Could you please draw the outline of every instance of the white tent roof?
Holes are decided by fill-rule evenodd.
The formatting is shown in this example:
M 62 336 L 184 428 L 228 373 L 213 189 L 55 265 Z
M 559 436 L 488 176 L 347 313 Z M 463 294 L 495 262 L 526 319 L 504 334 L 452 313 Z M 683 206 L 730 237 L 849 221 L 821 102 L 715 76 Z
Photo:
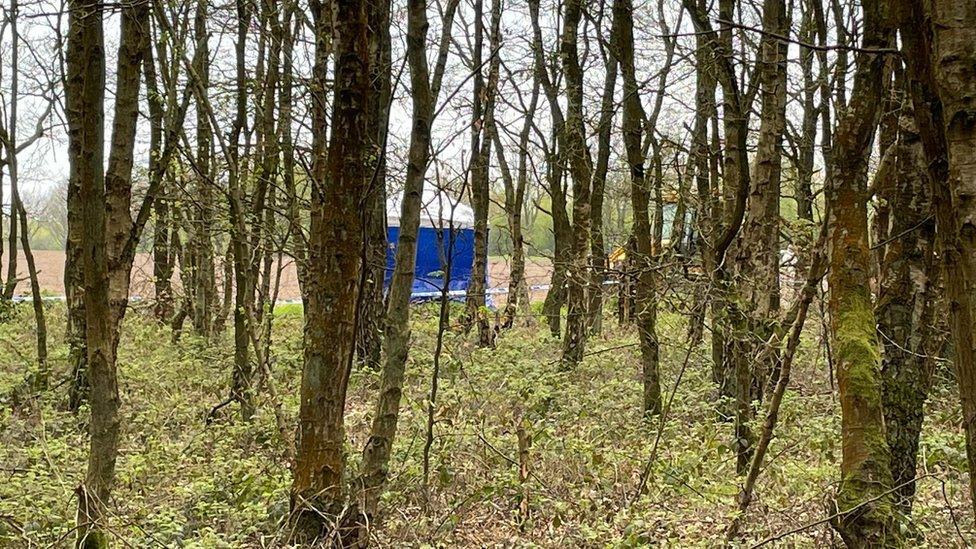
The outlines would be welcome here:
M 425 188 L 422 198 L 422 203 L 420 227 L 438 227 L 449 228 L 453 222 L 453 228 L 472 228 L 474 223 L 474 213 L 471 207 L 459 202 L 456 203 L 456 199 L 445 193 L 432 188 Z M 403 193 L 399 192 L 388 199 L 386 211 L 388 227 L 399 227 Z

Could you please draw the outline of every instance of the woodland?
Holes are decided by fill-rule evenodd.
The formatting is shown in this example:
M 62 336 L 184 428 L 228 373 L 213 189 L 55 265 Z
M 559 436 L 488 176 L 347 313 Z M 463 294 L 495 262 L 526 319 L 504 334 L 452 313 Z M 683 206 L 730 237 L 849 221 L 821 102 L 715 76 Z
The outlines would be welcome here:
M 976 2 L 963 0 L 2 0 L 0 21 L 0 547 L 972 547 L 976 540 Z

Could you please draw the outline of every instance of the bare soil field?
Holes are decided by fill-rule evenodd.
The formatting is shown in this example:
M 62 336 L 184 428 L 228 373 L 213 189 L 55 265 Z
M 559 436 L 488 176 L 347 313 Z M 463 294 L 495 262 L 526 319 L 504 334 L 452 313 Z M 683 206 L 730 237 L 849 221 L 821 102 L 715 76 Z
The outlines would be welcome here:
M 63 251 L 51 250 L 39 250 L 34 253 L 42 294 L 52 296 L 64 296 L 64 269 L 65 255 Z M 152 299 L 154 291 L 151 254 L 141 253 L 136 256 L 132 271 L 131 296 Z M 300 296 L 296 270 L 293 259 L 287 258 L 279 265 L 281 274 L 278 300 L 283 301 L 299 300 Z M 551 274 L 551 261 L 547 258 L 533 257 L 527 259 L 526 272 L 527 283 L 530 287 L 549 284 Z M 509 259 L 505 258 L 491 258 L 489 262 L 489 285 L 491 289 L 507 288 L 510 269 Z M 29 295 L 30 289 L 27 273 L 26 260 L 22 252 L 19 252 L 18 267 L 18 276 L 20 280 L 15 292 L 16 295 Z M 530 293 L 533 300 L 544 299 L 547 290 L 535 290 Z M 505 294 L 495 295 L 495 302 L 502 305 L 505 301 Z M 6 256 L 4 256 L 0 270 L 5 281 Z M 179 287 L 179 272 L 173 275 L 173 287 Z M 217 278 L 222 279 L 222 271 L 218 269 Z

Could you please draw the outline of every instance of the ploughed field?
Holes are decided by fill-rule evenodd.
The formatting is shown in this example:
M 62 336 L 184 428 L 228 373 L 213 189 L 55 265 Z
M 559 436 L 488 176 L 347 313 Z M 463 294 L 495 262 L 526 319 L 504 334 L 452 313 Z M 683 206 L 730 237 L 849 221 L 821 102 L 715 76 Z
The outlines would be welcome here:
M 34 253 L 42 295 L 50 296 L 64 296 L 64 267 L 65 255 L 63 251 L 53 250 L 38 250 Z M 154 294 L 152 255 L 147 253 L 138 253 L 133 264 L 130 295 L 135 298 L 151 299 Z M 275 268 L 280 267 L 279 301 L 300 301 L 300 293 L 295 265 L 291 258 L 286 258 Z M 551 277 L 551 260 L 541 257 L 531 257 L 526 260 L 526 279 L 529 286 L 547 285 Z M 490 288 L 507 288 L 510 270 L 509 259 L 492 256 L 489 260 L 489 280 Z M 30 291 L 26 261 L 22 252 L 19 252 L 18 275 L 20 280 L 16 289 L 16 295 L 29 295 Z M 545 290 L 536 290 L 531 292 L 532 300 L 543 299 L 546 294 Z M 180 284 L 178 266 L 171 279 L 176 289 Z M 216 270 L 218 281 L 223 279 L 223 270 L 219 264 Z M 5 280 L 6 259 L 5 257 L 0 269 L 4 273 L 0 279 Z M 500 303 L 504 302 L 505 297 L 503 293 L 496 298 Z

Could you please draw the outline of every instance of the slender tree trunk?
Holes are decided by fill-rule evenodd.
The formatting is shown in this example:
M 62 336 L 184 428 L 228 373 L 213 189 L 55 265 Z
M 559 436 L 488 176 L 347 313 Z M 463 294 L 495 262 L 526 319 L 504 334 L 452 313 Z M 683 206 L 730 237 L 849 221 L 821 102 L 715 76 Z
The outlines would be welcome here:
M 483 11 L 483 0 L 474 0 L 474 49 L 472 57 L 473 84 L 470 189 L 474 214 L 474 256 L 466 300 L 468 321 L 477 324 L 479 346 L 484 347 L 492 345 L 493 336 L 486 308 L 486 298 L 489 196 L 489 172 L 491 140 L 486 128 L 493 115 L 495 89 L 497 85 L 497 52 L 493 54 L 492 62 L 494 73 L 494 80 L 490 77 L 486 87 L 482 73 L 484 32 Z M 493 36 L 492 48 L 496 50 L 499 46 L 496 40 L 501 37 Z
M 19 224 L 20 243 L 27 262 L 36 327 L 38 368 L 37 372 L 31 374 L 30 388 L 37 390 L 47 389 L 49 375 L 47 361 L 46 327 L 43 306 L 34 258 L 30 247 L 27 214 L 18 190 L 19 178 L 19 164 L 17 156 L 18 139 L 19 75 L 19 50 L 20 36 L 18 28 L 19 4 L 18 0 L 12 0 L 7 21 L 11 29 L 11 78 L 9 112 L 9 122 L 2 138 L 5 146 L 11 191 L 11 203 L 10 212 L 11 238 L 17 234 L 15 230 Z M 12 258 L 17 255 L 16 243 L 11 241 L 9 252 Z M 9 300 L 13 293 L 13 288 L 9 288 L 11 292 L 3 297 Z M 14 286 L 18 280 L 14 270 Z
M 11 28 L 10 67 L 11 68 L 9 121 L 0 121 L 0 126 L 7 125 L 4 138 L 9 175 L 11 203 L 9 220 L 7 280 L 0 294 L 0 302 L 9 302 L 12 298 L 18 282 L 18 216 L 18 205 L 20 201 L 16 153 L 19 93 L 19 48 L 20 36 L 18 31 L 19 5 L 18 0 L 11 0 L 8 18 Z
M 30 384 L 35 391 L 42 391 L 48 388 L 50 370 L 48 362 L 47 339 L 47 327 L 41 290 L 38 278 L 38 272 L 30 244 L 30 238 L 26 211 L 22 200 L 18 200 L 16 206 L 19 216 L 21 243 L 27 265 L 32 299 L 32 305 L 35 318 L 36 351 L 37 361 L 37 371 Z M 16 172 L 12 163 L 12 174 Z
M 718 231 L 716 220 L 717 203 L 712 192 L 711 169 L 712 157 L 709 139 L 709 121 L 715 116 L 715 91 L 717 83 L 707 64 L 709 58 L 704 35 L 696 37 L 695 69 L 696 73 L 695 121 L 692 133 L 692 148 L 690 161 L 694 170 L 695 188 L 698 201 L 698 208 L 696 213 L 698 241 L 706 281 L 710 278 L 709 274 L 715 270 L 712 261 L 714 255 L 712 250 Z M 707 304 L 705 300 L 703 284 L 697 284 L 692 306 L 693 314 L 689 331 L 689 338 L 694 345 L 700 342 L 703 336 Z M 731 392 L 720 359 L 716 360 L 714 356 L 711 362 L 712 379 L 715 383 L 721 396 L 730 396 Z M 719 330 L 713 330 L 713 340 L 719 336 Z M 713 326 L 716 325 L 713 314 Z M 713 341 L 713 355 L 715 346 Z
M 192 240 L 188 243 L 191 253 L 191 286 L 183 289 L 193 294 L 191 316 L 194 332 L 209 339 L 213 332 L 213 321 L 216 310 L 216 283 L 212 236 L 215 211 L 213 193 L 214 180 L 211 160 L 213 156 L 213 129 L 207 121 L 208 98 L 210 83 L 210 57 L 208 24 L 210 1 L 198 0 L 194 15 L 194 38 L 196 46 L 193 59 L 194 73 L 199 82 L 196 105 L 197 112 L 195 169 L 197 173 L 193 180 L 194 198 L 192 210 Z
M 803 112 L 798 149 L 797 178 L 794 192 L 798 217 L 809 222 L 813 222 L 813 196 L 812 183 L 815 166 L 814 159 L 817 127 L 816 84 L 813 73 L 814 50 L 807 48 L 800 48 L 800 63 L 802 75 L 802 104 Z M 815 31 L 809 8 L 803 10 L 803 16 L 800 26 L 800 40 L 812 44 Z M 797 269 L 800 273 L 806 270 L 799 265 Z M 819 0 L 809 0 L 814 2 Z
M 662 409 L 659 364 L 659 345 L 656 328 L 657 310 L 657 258 L 660 254 L 663 229 L 663 202 L 662 197 L 663 169 L 660 142 L 652 133 L 662 106 L 664 87 L 673 61 L 675 42 L 673 38 L 665 42 L 666 56 L 664 67 L 659 75 L 657 84 L 661 91 L 657 95 L 652 112 L 647 117 L 641 102 L 634 59 L 633 6 L 631 0 L 615 0 L 613 9 L 616 32 L 614 46 L 623 78 L 623 99 L 622 132 L 631 181 L 631 199 L 634 217 L 633 246 L 628 251 L 628 259 L 636 284 L 636 322 L 640 341 L 643 387 L 643 400 L 642 411 L 646 416 L 660 414 Z M 648 185 L 644 169 L 645 151 L 641 141 L 646 130 L 646 142 L 652 147 L 654 176 L 653 190 L 655 205 L 653 223 L 648 212 L 653 189 Z M 659 4 L 659 11 L 663 11 L 663 4 Z
M 751 178 L 748 168 L 747 139 L 749 123 L 749 97 L 743 96 L 731 58 L 731 29 L 727 24 L 719 33 L 713 30 L 703 4 L 696 3 L 692 0 L 683 0 L 684 7 L 691 16 L 694 27 L 702 38 L 698 46 L 705 63 L 714 63 L 714 73 L 721 84 L 724 98 L 725 153 L 724 157 L 723 190 L 726 201 L 724 208 L 719 208 L 712 200 L 710 229 L 713 238 L 705 239 L 706 247 L 703 251 L 703 266 L 710 275 L 709 280 L 716 294 L 711 301 L 713 371 L 723 395 L 731 394 L 732 380 L 740 383 L 745 376 L 742 371 L 733 376 L 726 366 L 724 348 L 730 321 L 736 315 L 727 313 L 732 288 L 726 256 L 743 223 L 751 185 Z M 733 3 L 727 0 L 720 1 L 720 18 L 726 21 L 730 20 Z M 711 194 L 716 194 L 717 170 L 714 164 L 710 168 Z M 712 138 L 714 143 L 718 141 L 717 121 L 713 119 Z M 699 194 L 704 191 L 699 184 Z
M 371 0 L 370 15 L 370 27 L 378 30 L 371 37 L 369 46 L 372 72 L 370 79 L 372 96 L 369 106 L 368 130 L 372 142 L 370 183 L 368 204 L 370 209 L 364 265 L 363 295 L 360 301 L 359 326 L 357 333 L 357 356 L 361 365 L 373 370 L 380 370 L 384 315 L 384 290 L 387 244 L 386 205 L 386 157 L 390 104 L 392 97 L 392 49 L 390 31 L 390 0 Z
M 430 156 L 431 134 L 435 106 L 446 64 L 453 22 L 460 0 L 451 0 L 445 7 L 436 63 L 432 76 L 428 66 L 426 52 L 428 22 L 425 1 L 409 0 L 407 16 L 407 61 L 409 65 L 413 108 L 410 145 L 408 153 L 407 173 L 402 200 L 394 270 L 389 288 L 384 345 L 385 360 L 381 374 L 379 393 L 368 440 L 363 451 L 363 462 L 360 480 L 362 511 L 366 517 L 375 520 L 380 496 L 389 475 L 389 462 L 398 422 L 410 336 L 409 324 L 410 312 L 409 303 L 416 265 L 417 237 L 420 224 L 424 184 Z
M 566 284 L 572 238 L 572 228 L 566 208 L 567 204 L 566 191 L 563 183 L 565 146 L 565 123 L 558 96 L 558 90 L 554 82 L 556 76 L 550 77 L 545 58 L 539 12 L 540 4 L 539 0 L 529 0 L 528 4 L 533 30 L 533 50 L 534 70 L 541 83 L 549 104 L 552 121 L 552 133 L 551 146 L 546 159 L 546 168 L 548 189 L 551 200 L 551 211 L 554 241 L 553 266 L 550 288 L 543 306 L 543 313 L 546 318 L 552 336 L 558 338 L 561 334 L 561 310 L 566 298 Z
M 583 358 L 587 333 L 587 303 L 586 288 L 588 283 L 587 268 L 590 249 L 590 185 L 592 174 L 591 160 L 586 144 L 585 129 L 583 121 L 583 76 L 579 59 L 577 34 L 583 7 L 582 0 L 568 0 L 565 6 L 564 27 L 561 39 L 560 51 L 566 83 L 567 114 L 564 130 L 566 147 L 565 151 L 573 186 L 573 236 L 570 260 L 567 271 L 568 284 L 567 301 L 568 308 L 566 333 L 563 343 L 562 368 L 572 368 L 578 365 Z
M 37 371 L 30 374 L 29 379 L 30 390 L 38 391 L 47 390 L 49 373 L 47 361 L 47 325 L 44 318 L 44 303 L 41 298 L 41 289 L 37 279 L 37 271 L 30 245 L 30 233 L 27 223 L 27 214 L 18 187 L 20 175 L 16 149 L 19 145 L 17 129 L 20 100 L 20 35 L 18 24 L 20 17 L 20 3 L 16 0 L 12 0 L 6 22 L 10 24 L 10 100 L 7 111 L 10 116 L 8 120 L 0 121 L 0 143 L 5 151 L 11 190 L 10 199 L 10 215 L 11 237 L 17 236 L 19 227 L 20 244 L 27 262 L 27 270 L 30 282 L 31 298 L 34 310 L 35 331 L 37 338 Z M 16 241 L 11 240 L 9 252 L 12 258 L 17 255 Z M 10 293 L 2 297 L 9 300 L 13 295 L 12 287 Z M 15 270 L 13 279 L 15 286 L 17 281 Z M 4 198 L 0 195 L 0 205 Z
M 877 177 L 891 178 L 890 193 L 879 198 L 888 201 L 893 215 L 885 232 L 884 255 L 881 264 L 878 302 L 875 311 L 883 349 L 882 371 L 883 381 L 882 403 L 888 444 L 891 455 L 891 467 L 898 507 L 906 514 L 910 513 L 915 492 L 916 463 L 925 402 L 930 388 L 933 362 L 930 356 L 935 306 L 937 302 L 934 255 L 935 221 L 932 215 L 931 190 L 928 183 L 925 159 L 911 110 L 906 107 L 899 121 L 900 126 L 894 150 L 893 170 L 886 173 L 879 171 Z
M 66 59 L 66 112 L 69 122 L 69 152 L 71 185 L 77 190 L 68 196 L 84 224 L 79 229 L 78 258 L 84 279 L 84 305 L 86 350 L 92 389 L 88 471 L 85 480 L 77 489 L 79 501 L 77 545 L 81 547 L 94 548 L 108 547 L 108 535 L 100 521 L 104 520 L 114 478 L 119 432 L 118 406 L 119 402 L 111 328 L 108 275 L 108 258 L 105 229 L 104 123 L 103 113 L 105 68 L 101 4 L 92 0 L 76 0 L 70 4 Z
M 248 244 L 249 240 L 245 215 L 243 181 L 243 158 L 240 154 L 240 136 L 245 125 L 247 101 L 246 40 L 250 17 L 250 8 L 246 0 L 236 0 L 237 27 L 236 56 L 236 98 L 235 113 L 228 141 L 228 162 L 230 167 L 228 177 L 229 212 L 231 220 L 230 237 L 233 251 L 234 329 L 234 363 L 231 388 L 231 398 L 240 403 L 242 419 L 249 421 L 254 414 L 253 391 L 252 386 L 253 370 L 250 359 L 248 325 L 247 321 L 249 309 L 253 308 L 254 281 L 251 275 L 253 250 Z M 197 97 L 202 102 L 205 98 Z
M 279 93 L 279 117 L 282 160 L 282 172 L 283 189 L 286 194 L 286 204 L 289 227 L 287 241 L 290 246 L 290 254 L 295 262 L 300 294 L 305 305 L 305 294 L 307 257 L 306 250 L 306 237 L 299 207 L 299 198 L 295 177 L 296 173 L 294 140 L 292 132 L 294 53 L 296 33 L 292 25 L 301 25 L 300 18 L 295 17 L 296 6 L 294 2 L 288 2 L 283 25 L 282 64 L 282 81 Z M 299 20 L 293 23 L 293 19 Z
M 31 250 L 27 214 L 18 190 L 19 179 L 18 142 L 19 73 L 20 69 L 19 61 L 20 35 L 18 26 L 19 18 L 19 0 L 12 0 L 7 21 L 10 26 L 11 37 L 10 60 L 11 73 L 10 84 L 9 120 L 4 129 L 0 121 L 0 130 L 4 130 L 0 144 L 5 146 L 11 192 L 10 223 L 12 237 L 18 234 L 15 229 L 19 226 L 20 243 L 27 264 L 35 322 L 37 365 L 37 371 L 31 373 L 29 381 L 30 388 L 37 391 L 47 390 L 49 378 L 49 369 L 47 361 L 47 332 L 42 298 L 33 255 Z M 16 243 L 12 239 L 9 251 L 12 258 L 17 255 Z M 8 299 L 12 298 L 13 288 L 10 293 L 3 298 Z M 13 280 L 16 285 L 16 271 Z
M 588 309 L 588 322 L 591 334 L 599 334 L 602 330 L 602 323 L 604 294 L 603 283 L 606 279 L 608 263 L 604 234 L 604 198 L 611 147 L 611 133 L 615 111 L 614 94 L 617 78 L 618 62 L 615 56 L 605 51 L 605 75 L 601 100 L 600 115 L 597 127 L 597 155 L 592 178 L 590 222 L 591 272 Z M 611 28 L 611 43 L 617 31 L 618 20 L 614 16 Z
M 517 176 L 513 178 L 507 162 L 504 149 L 497 130 L 493 131 L 497 155 L 505 186 L 505 207 L 512 244 L 512 256 L 508 290 L 508 297 L 504 314 L 503 327 L 509 328 L 514 324 L 516 316 L 521 316 L 525 324 L 530 323 L 529 294 L 525 274 L 525 245 L 523 233 L 523 216 L 524 202 L 528 178 L 529 139 L 540 95 L 540 80 L 536 71 L 533 76 L 533 86 L 529 103 L 525 110 L 525 116 L 519 136 L 519 146 Z
M 157 71 L 152 44 L 147 42 L 144 55 L 143 71 L 147 89 L 147 101 L 149 109 L 150 137 L 149 172 L 151 177 L 159 178 L 157 182 L 159 196 L 153 206 L 154 217 L 153 232 L 153 270 L 155 303 L 153 309 L 154 315 L 160 323 L 170 322 L 174 314 L 173 291 L 171 280 L 173 273 L 173 256 L 170 243 L 172 232 L 176 229 L 173 225 L 170 204 L 169 189 L 166 185 L 167 169 L 159 164 L 163 152 L 164 110 L 165 100 L 157 84 Z M 161 53 L 166 50 L 161 46 Z
M 143 58 L 149 41 L 149 9 L 147 4 L 131 6 L 122 10 L 122 25 L 116 73 L 117 87 L 112 128 L 111 145 L 105 177 L 105 205 L 106 241 L 109 258 L 109 288 L 112 311 L 111 325 L 114 347 L 118 345 L 119 328 L 127 307 L 131 269 L 131 261 L 126 255 L 134 227 L 130 211 L 132 206 L 132 172 L 134 160 L 134 149 L 139 109 L 139 100 Z
M 15 209 L 11 208 L 8 238 L 8 258 L 6 276 L 6 281 L 0 293 L 0 301 L 4 301 L 9 302 L 12 298 L 18 282 L 18 255 L 17 251 L 19 242 L 17 216 Z M 15 204 L 20 201 L 17 177 L 9 176 L 10 186 L 11 204 Z M 11 160 L 8 157 L 8 165 Z
M 759 135 L 748 205 L 740 238 L 734 250 L 734 276 L 736 296 L 729 303 L 727 315 L 728 324 L 726 360 L 731 363 L 727 370 L 735 374 L 735 436 L 737 451 L 737 471 L 744 474 L 750 462 L 753 438 L 750 426 L 754 416 L 753 400 L 762 400 L 762 390 L 773 368 L 775 356 L 770 353 L 762 353 L 768 360 L 757 363 L 754 359 L 772 335 L 774 319 L 779 309 L 779 210 L 783 136 L 786 124 L 787 44 L 764 37 L 760 44 L 758 76 L 760 83 L 762 104 Z M 764 29 L 770 34 L 787 34 L 790 24 L 784 0 L 767 0 L 764 4 Z
M 306 543 L 322 539 L 333 531 L 332 520 L 340 516 L 344 506 L 345 435 L 343 422 L 346 392 L 355 345 L 355 319 L 365 227 L 362 208 L 367 196 L 368 175 L 366 165 L 370 139 L 366 125 L 369 94 L 368 16 L 366 6 L 359 2 L 341 0 L 336 2 L 335 88 L 328 156 L 324 155 L 324 147 L 317 149 L 312 183 L 307 296 L 309 305 L 305 311 L 304 354 L 298 434 L 291 498 L 297 541 Z M 323 6 L 317 2 L 312 5 L 316 24 L 316 49 L 323 47 L 328 29 Z M 317 74 L 313 82 L 313 110 L 324 110 L 326 74 Z M 318 133 L 325 125 L 317 125 L 312 128 Z M 315 138 L 321 143 L 325 136 L 319 135 Z
M 850 103 L 838 122 L 833 160 L 833 175 L 827 186 L 827 204 L 831 225 L 828 237 L 830 270 L 828 275 L 830 324 L 841 404 L 843 452 L 841 467 L 842 478 L 836 502 L 840 514 L 832 523 L 849 547 L 886 547 L 900 544 L 901 536 L 894 507 L 895 497 L 891 492 L 892 478 L 882 405 L 881 356 L 868 280 L 870 272 L 867 214 L 867 164 L 879 118 L 885 56 L 861 52 L 857 56 L 854 87 Z M 893 32 L 886 19 L 881 1 L 867 0 L 863 3 L 864 21 L 863 48 L 886 48 L 892 45 Z

